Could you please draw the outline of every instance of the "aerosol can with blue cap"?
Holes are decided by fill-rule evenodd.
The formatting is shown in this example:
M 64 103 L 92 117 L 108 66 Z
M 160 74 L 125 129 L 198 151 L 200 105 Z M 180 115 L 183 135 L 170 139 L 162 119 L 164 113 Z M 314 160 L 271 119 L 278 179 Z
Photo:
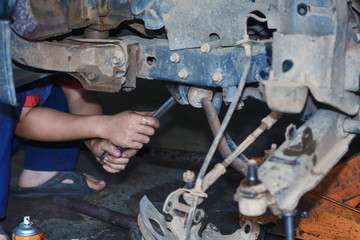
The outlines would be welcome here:
M 36 226 L 33 222 L 32 223 L 29 216 L 25 216 L 23 222 L 18 225 L 20 226 L 18 226 L 13 229 L 12 236 L 12 240 L 47 240 L 47 239 L 43 234 Z

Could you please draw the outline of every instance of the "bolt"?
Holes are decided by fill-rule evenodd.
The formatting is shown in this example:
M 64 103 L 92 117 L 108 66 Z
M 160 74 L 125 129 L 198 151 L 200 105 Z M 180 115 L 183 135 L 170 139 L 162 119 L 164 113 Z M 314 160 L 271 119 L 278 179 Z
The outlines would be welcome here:
M 298 3 L 297 10 L 298 14 L 302 16 L 305 16 L 308 12 L 310 9 L 310 8 L 307 4 L 301 3 L 299 5 Z
M 221 72 L 215 72 L 213 75 L 212 79 L 214 80 L 212 81 L 218 82 L 222 81 L 222 76 Z
M 309 212 L 307 211 L 302 211 L 300 214 L 301 217 L 303 218 L 307 218 L 309 216 Z
M 178 76 L 182 79 L 186 79 L 188 75 L 188 73 L 186 69 L 182 69 L 178 72 Z
M 113 64 L 118 66 L 123 64 L 121 64 L 122 62 L 122 58 L 121 58 L 114 56 L 112 58 L 112 62 Z
M 171 215 L 165 215 L 165 219 L 167 222 L 171 222 L 173 218 L 172 217 Z
M 199 211 L 197 211 L 197 213 L 195 215 L 194 221 L 195 223 L 199 223 L 202 219 L 202 213 Z
M 168 211 L 171 210 L 173 205 L 171 201 L 170 200 L 167 204 L 166 208 Z
M 174 63 L 176 63 L 180 61 L 180 56 L 176 53 L 172 53 L 170 57 L 170 61 Z
M 217 228 L 214 224 L 210 223 L 209 224 L 208 226 L 214 231 L 217 232 L 219 232 L 218 226 Z
M 91 81 L 95 81 L 98 80 L 99 76 L 98 74 L 92 72 L 87 74 L 86 73 L 87 78 Z
M 194 182 L 195 180 L 195 173 L 192 171 L 188 170 L 184 172 L 183 175 L 183 181 L 186 183 Z
M 211 48 L 209 44 L 207 43 L 203 43 L 205 44 L 202 44 L 200 49 L 202 53 L 209 53 L 211 50 Z

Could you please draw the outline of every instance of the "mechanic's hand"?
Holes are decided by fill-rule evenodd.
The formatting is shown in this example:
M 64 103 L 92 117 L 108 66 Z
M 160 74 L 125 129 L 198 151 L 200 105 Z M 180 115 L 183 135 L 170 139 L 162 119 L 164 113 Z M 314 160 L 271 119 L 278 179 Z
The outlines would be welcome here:
M 141 149 L 144 145 L 150 141 L 150 136 L 154 135 L 155 129 L 160 127 L 160 124 L 158 120 L 150 116 L 153 112 L 144 112 L 126 111 L 114 115 L 108 116 L 104 116 L 105 118 L 100 123 L 99 129 L 101 138 L 105 139 L 109 139 L 112 143 L 125 149 Z M 128 157 L 133 154 L 130 152 Z
M 96 158 L 97 161 L 103 165 L 103 167 L 107 172 L 112 173 L 116 173 L 122 171 L 120 170 L 124 170 L 129 162 L 129 157 L 125 157 L 128 155 L 120 152 L 115 145 L 113 145 L 110 141 L 103 139 L 93 139 L 92 138 L 91 143 L 87 144 L 87 145 L 93 154 Z M 104 157 L 102 162 L 100 158 L 101 156 L 105 151 L 109 153 L 109 154 Z

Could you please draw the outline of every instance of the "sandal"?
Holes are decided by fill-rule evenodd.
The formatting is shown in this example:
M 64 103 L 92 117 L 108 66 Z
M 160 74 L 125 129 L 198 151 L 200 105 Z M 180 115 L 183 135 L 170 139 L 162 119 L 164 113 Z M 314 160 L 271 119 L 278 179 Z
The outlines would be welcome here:
M 77 196 L 82 196 L 95 193 L 96 191 L 88 187 L 85 176 L 81 173 L 76 171 L 59 171 L 56 175 L 44 183 L 36 187 L 25 187 L 27 188 L 18 187 L 17 183 L 19 178 L 13 178 L 10 185 L 9 190 L 9 196 L 15 199 L 23 199 L 42 198 L 56 195 Z M 65 180 L 72 180 L 74 183 L 61 183 Z

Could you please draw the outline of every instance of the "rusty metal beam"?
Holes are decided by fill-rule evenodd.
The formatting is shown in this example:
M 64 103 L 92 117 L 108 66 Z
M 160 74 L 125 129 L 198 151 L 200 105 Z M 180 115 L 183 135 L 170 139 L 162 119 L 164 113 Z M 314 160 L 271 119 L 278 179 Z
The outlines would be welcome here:
M 80 80 L 85 89 L 112 92 L 116 92 L 120 90 L 125 80 L 128 59 L 127 46 L 119 40 L 106 40 L 84 39 L 67 39 L 61 42 L 31 42 L 21 38 L 15 34 L 12 34 L 12 57 L 17 62 L 35 68 L 53 71 L 70 73 Z

